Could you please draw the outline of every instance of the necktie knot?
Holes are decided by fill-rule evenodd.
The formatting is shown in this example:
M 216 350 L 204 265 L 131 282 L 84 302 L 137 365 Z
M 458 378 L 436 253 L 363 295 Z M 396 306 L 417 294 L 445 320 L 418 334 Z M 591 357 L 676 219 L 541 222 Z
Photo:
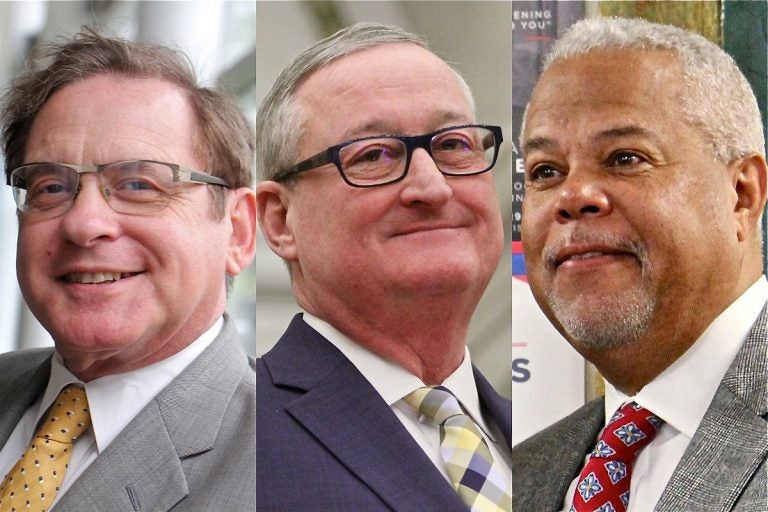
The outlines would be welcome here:
M 422 415 L 430 419 L 439 425 L 444 425 L 446 421 L 455 416 L 465 415 L 456 397 L 446 388 L 442 386 L 430 386 L 418 389 L 406 396 L 404 400 Z
M 625 512 L 629 502 L 631 474 L 633 463 L 639 452 L 652 441 L 664 421 L 633 401 L 622 406 L 611 418 L 600 434 L 596 447 L 590 455 L 578 478 L 576 490 L 574 494 L 572 510 L 578 512 L 591 512 L 599 510 L 612 510 L 618 512 Z
M 626 462 L 632 462 L 641 449 L 652 441 L 658 428 L 662 425 L 663 421 L 648 410 L 633 401 L 622 406 L 612 417 L 602 432 L 597 446 L 591 457 L 604 458 L 608 457 Z
M 84 389 L 69 385 L 60 392 L 49 412 L 47 417 L 36 433 L 36 437 L 63 443 L 71 443 L 90 426 L 90 416 L 87 399 Z

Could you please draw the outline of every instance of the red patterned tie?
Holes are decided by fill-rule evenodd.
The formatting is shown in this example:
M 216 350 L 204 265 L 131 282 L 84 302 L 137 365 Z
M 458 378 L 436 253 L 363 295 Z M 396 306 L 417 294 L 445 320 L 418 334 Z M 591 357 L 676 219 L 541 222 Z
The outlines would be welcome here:
M 629 501 L 632 464 L 639 451 L 652 441 L 663 421 L 652 413 L 634 402 L 630 402 L 622 406 L 614 415 L 602 431 L 595 449 L 590 455 L 586 464 L 579 476 L 570 512 L 625 512 Z

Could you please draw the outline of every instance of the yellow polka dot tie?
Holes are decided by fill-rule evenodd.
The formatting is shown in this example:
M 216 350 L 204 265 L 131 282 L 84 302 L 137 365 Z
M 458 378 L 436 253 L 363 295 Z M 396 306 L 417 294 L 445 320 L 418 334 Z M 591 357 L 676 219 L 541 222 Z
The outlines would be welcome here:
M 63 480 L 71 455 L 72 442 L 90 426 L 90 417 L 86 395 L 83 389 L 69 385 L 60 392 L 44 422 L 21 458 L 6 476 L 0 487 L 0 512 L 44 512 L 49 509 Z

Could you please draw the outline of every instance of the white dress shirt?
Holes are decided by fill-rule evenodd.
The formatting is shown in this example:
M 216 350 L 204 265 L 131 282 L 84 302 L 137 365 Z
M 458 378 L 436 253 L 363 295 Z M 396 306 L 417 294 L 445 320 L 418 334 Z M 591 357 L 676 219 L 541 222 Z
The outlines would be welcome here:
M 390 407 L 395 415 L 449 483 L 450 481 L 439 453 L 440 445 L 439 427 L 431 421 L 420 416 L 403 398 L 417 389 L 426 386 L 421 380 L 400 366 L 383 358 L 364 347 L 360 346 L 328 323 L 304 311 L 303 319 L 313 328 L 339 349 L 368 381 Z M 499 429 L 495 424 L 487 425 L 481 413 L 479 398 L 473 374 L 469 352 L 465 346 L 465 356 L 460 366 L 441 384 L 453 393 L 464 408 L 480 428 L 493 457 L 498 463 L 509 483 L 511 481 L 511 455 Z
M 39 424 L 64 386 L 74 383 L 85 387 L 93 427 L 77 439 L 73 446 L 71 458 L 60 489 L 52 505 L 56 503 L 71 485 L 147 404 L 207 348 L 223 327 L 223 318 L 219 318 L 206 332 L 184 349 L 168 358 L 145 367 L 125 373 L 100 377 L 84 384 L 64 366 L 62 358 L 56 351 L 52 359 L 50 379 L 43 396 L 28 408 L 0 452 L 0 475 L 6 475 L 26 450 Z
M 606 422 L 621 405 L 629 401 L 634 401 L 651 411 L 665 421 L 653 441 L 640 452 L 634 464 L 631 477 L 628 512 L 648 512 L 653 510 L 706 412 L 724 376 L 746 339 L 754 323 L 768 300 L 768 280 L 762 275 L 751 287 L 719 315 L 692 346 L 670 366 L 633 396 L 627 396 L 606 381 L 605 408 Z M 571 505 L 576 483 L 575 478 L 566 495 L 563 510 L 567 511 Z

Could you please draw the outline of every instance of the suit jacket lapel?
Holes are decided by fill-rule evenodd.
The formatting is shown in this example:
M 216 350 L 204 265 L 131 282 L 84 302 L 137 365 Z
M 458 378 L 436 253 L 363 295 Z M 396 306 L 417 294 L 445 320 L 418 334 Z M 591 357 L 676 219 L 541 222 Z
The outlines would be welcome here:
M 187 495 L 188 489 L 185 476 L 178 455 L 174 449 L 174 444 L 157 403 L 153 400 L 140 414 L 107 448 L 61 498 L 55 507 L 55 511 L 96 512 L 107 510 L 144 511 L 167 511 Z
M 306 393 L 287 405 L 287 411 L 310 432 L 319 442 L 394 510 L 406 512 L 417 510 L 424 512 L 466 512 L 466 507 L 396 417 L 389 407 L 361 374 L 337 349 L 300 319 L 295 318 L 278 345 L 264 357 L 275 383 L 305 389 Z
M 501 431 L 507 445 L 511 450 L 512 432 L 512 410 L 511 401 L 500 396 L 485 378 L 477 369 L 473 367 L 473 371 L 478 393 L 481 403 L 485 408 Z
M 761 493 L 757 498 L 765 506 L 767 480 L 764 465 L 768 450 L 768 339 L 766 331 L 768 316 L 764 308 L 746 341 L 721 383 L 708 410 L 661 497 L 658 506 L 659 511 L 689 510 L 730 511 L 748 484 Z
M 140 413 L 97 458 L 72 486 L 56 505 L 55 511 L 97 512 L 106 510 L 167 511 L 190 493 L 181 460 L 212 449 L 221 425 L 226 407 L 247 369 L 244 353 L 237 340 L 234 325 L 227 319 L 221 333 L 204 352 L 149 404 Z
M 2 414 L 0 414 L 0 447 L 4 446 L 14 429 L 29 406 L 43 394 L 50 376 L 51 359 L 52 349 L 29 351 L 24 357 L 28 355 L 33 359 L 31 367 L 27 368 L 26 364 L 19 363 L 19 367 L 25 368 L 20 374 L 10 371 L 0 377 L 0 404 L 2 404 Z
M 583 466 L 585 456 L 594 448 L 598 434 L 604 425 L 604 399 L 600 398 L 589 403 L 569 416 L 540 433 L 515 446 L 512 452 L 513 484 L 513 511 L 518 512 L 535 512 L 560 510 L 569 486 Z

